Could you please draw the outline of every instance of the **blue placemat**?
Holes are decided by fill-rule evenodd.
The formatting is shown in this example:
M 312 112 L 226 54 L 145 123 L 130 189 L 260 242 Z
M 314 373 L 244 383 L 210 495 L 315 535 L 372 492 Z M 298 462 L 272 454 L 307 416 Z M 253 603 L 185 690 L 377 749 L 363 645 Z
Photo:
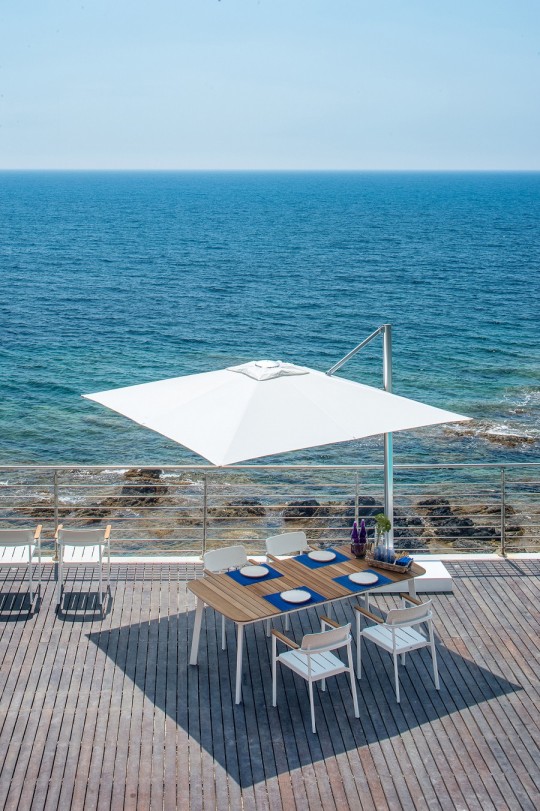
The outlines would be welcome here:
M 369 584 L 365 585 L 361 584 L 357 584 L 350 580 L 348 575 L 345 575 L 332 579 L 352 592 L 357 592 L 366 591 L 392 583 L 393 581 L 387 577 L 371 569 L 367 569 L 366 572 L 376 575 L 378 579 L 376 583 Z
M 323 596 L 305 586 L 296 586 L 295 588 L 307 591 L 312 595 L 310 600 L 300 604 L 290 603 L 282 599 L 279 592 L 267 595 L 264 595 L 264 598 L 281 611 L 289 611 L 295 608 L 309 607 L 314 604 L 329 601 L 329 598 Z
M 255 578 L 243 576 L 238 570 L 227 572 L 228 576 L 240 584 L 246 586 L 252 585 L 256 583 L 264 582 L 276 578 L 284 576 L 279 572 L 266 564 L 260 564 L 269 569 L 269 573 L 263 577 Z
M 311 559 L 308 555 L 308 553 L 302 554 L 293 558 L 295 560 L 311 569 L 315 569 L 326 566 L 344 562 L 351 559 L 333 549 L 330 548 L 324 551 L 331 551 L 335 553 L 336 557 L 330 561 L 318 561 Z

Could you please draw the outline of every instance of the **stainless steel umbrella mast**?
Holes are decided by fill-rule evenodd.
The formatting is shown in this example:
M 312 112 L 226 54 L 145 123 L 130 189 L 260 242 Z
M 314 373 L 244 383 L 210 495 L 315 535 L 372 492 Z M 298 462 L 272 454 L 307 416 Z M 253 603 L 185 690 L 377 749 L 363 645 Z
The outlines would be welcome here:
M 386 392 L 392 393 L 392 324 L 383 324 L 376 330 L 327 371 L 327 375 L 332 375 L 363 348 L 382 333 L 383 339 L 383 385 Z M 393 511 L 393 439 L 391 431 L 384 434 L 384 503 L 385 513 L 390 519 L 392 526 L 389 534 L 390 543 L 393 547 L 394 530 Z

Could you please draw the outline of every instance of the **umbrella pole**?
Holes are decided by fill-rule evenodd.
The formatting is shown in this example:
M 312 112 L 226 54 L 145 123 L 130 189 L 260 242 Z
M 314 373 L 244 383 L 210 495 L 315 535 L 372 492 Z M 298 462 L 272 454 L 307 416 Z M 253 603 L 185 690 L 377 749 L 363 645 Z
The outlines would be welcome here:
M 391 528 L 387 535 L 387 546 L 388 550 L 393 552 L 394 546 L 393 493 L 393 440 L 391 432 L 384 434 L 384 502 L 385 512 L 391 523 Z M 383 379 L 385 392 L 392 392 L 392 326 L 386 323 L 383 327 Z
M 385 391 L 392 393 L 392 324 L 382 325 L 328 370 L 326 374 L 331 375 L 337 371 L 351 358 L 359 351 L 381 333 L 383 334 L 383 379 Z M 387 548 L 393 551 L 394 545 L 393 512 L 393 446 L 391 433 L 386 433 L 384 437 L 384 510 L 392 525 L 390 530 L 387 534 Z

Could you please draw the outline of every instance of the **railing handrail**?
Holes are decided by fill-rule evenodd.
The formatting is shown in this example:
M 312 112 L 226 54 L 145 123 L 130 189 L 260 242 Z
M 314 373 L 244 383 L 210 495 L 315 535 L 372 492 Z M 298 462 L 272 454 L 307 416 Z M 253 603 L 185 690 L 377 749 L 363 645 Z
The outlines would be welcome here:
M 381 500 L 379 476 L 384 464 L 306 464 L 250 463 L 218 467 L 208 464 L 114 464 L 88 465 L 72 464 L 55 465 L 0 465 L 0 510 L 8 523 L 36 517 L 52 525 L 44 531 L 53 533 L 67 514 L 70 520 L 95 521 L 106 515 L 118 521 L 119 543 L 139 543 L 161 541 L 201 551 L 232 538 L 260 542 L 264 531 L 275 531 L 289 520 L 313 519 L 314 540 L 326 529 L 335 541 L 346 541 L 352 514 L 346 511 L 352 506 L 356 521 L 370 503 L 380 508 Z M 454 548 L 472 549 L 485 544 L 490 549 L 498 537 L 501 554 L 521 548 L 540 549 L 540 510 L 537 503 L 540 492 L 540 461 L 458 462 L 399 463 L 394 466 L 401 500 L 394 522 L 404 541 L 421 542 L 436 550 L 451 541 Z M 314 499 L 321 514 L 285 514 L 286 509 L 303 505 L 301 499 Z M 263 512 L 241 512 L 250 501 L 234 503 L 246 493 Z M 156 471 L 173 476 L 145 477 L 144 471 Z M 130 479 L 136 469 L 144 475 Z M 240 523 L 231 531 L 231 521 Z
M 0 471 L 19 470 L 72 470 L 79 469 L 105 471 L 137 469 L 142 470 L 199 470 L 203 472 L 211 471 L 262 470 L 351 470 L 365 469 L 383 470 L 385 466 L 381 463 L 373 464 L 311 464 L 307 463 L 299 464 L 244 464 L 221 466 L 198 464 L 166 465 L 157 463 L 144 465 L 136 463 L 111 465 L 113 464 L 93 465 L 80 463 L 66 464 L 59 465 L 35 465 L 31 464 L 11 465 L 0 465 Z M 492 468 L 497 469 L 513 467 L 540 467 L 540 462 L 505 462 L 443 463 L 394 463 L 394 469 L 443 469 Z

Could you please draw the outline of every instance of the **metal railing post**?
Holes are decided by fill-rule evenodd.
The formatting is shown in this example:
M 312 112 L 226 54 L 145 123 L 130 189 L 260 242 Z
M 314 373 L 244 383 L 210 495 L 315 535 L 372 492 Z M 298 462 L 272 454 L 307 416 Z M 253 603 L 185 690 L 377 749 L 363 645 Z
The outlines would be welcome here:
M 501 548 L 500 552 L 501 556 L 506 557 L 506 507 L 505 500 L 506 502 L 505 485 L 505 468 L 501 466 L 501 476 L 500 480 L 501 492 Z
M 58 471 L 55 469 L 53 477 L 53 498 L 54 520 L 54 533 L 55 537 L 54 552 L 53 560 L 55 561 L 55 569 L 57 569 L 58 553 L 58 548 L 56 540 L 56 534 L 58 529 L 59 523 L 59 516 L 58 493 Z
M 208 474 L 204 472 L 203 487 L 203 528 L 202 551 L 202 555 L 204 555 L 206 551 L 207 535 L 207 528 L 208 506 Z
M 393 552 L 394 546 L 394 484 L 393 461 L 393 440 L 392 433 L 384 433 L 384 504 L 385 512 L 391 523 L 391 528 L 387 535 L 387 545 L 389 550 Z M 385 324 L 383 335 L 384 346 L 383 361 L 383 379 L 385 392 L 392 393 L 392 328 L 390 324 Z
M 355 508 L 354 506 L 355 513 L 355 517 L 354 519 L 358 525 L 359 515 L 359 474 L 356 470 L 355 477 Z

